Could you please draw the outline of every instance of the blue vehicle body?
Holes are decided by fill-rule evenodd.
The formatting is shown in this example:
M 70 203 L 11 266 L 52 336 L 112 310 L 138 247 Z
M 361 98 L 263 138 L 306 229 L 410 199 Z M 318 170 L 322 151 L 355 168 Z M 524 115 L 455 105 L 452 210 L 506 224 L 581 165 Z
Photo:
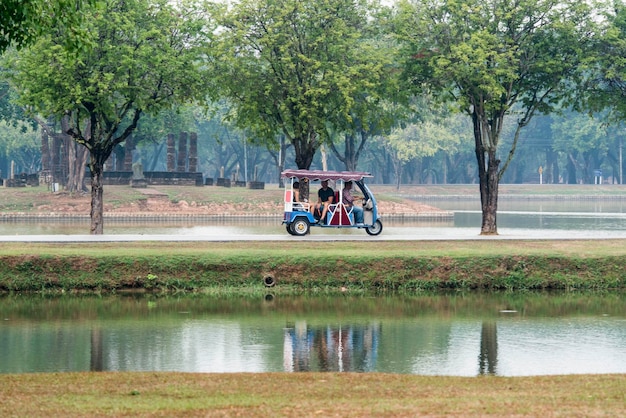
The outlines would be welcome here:
M 369 235 L 379 235 L 382 231 L 382 223 L 379 217 L 376 200 L 373 193 L 365 183 L 364 179 L 372 176 L 365 172 L 352 172 L 305 170 L 284 170 L 281 177 L 290 179 L 290 183 L 285 185 L 284 211 L 283 225 L 285 223 L 287 232 L 293 235 L 305 235 L 310 232 L 310 227 L 331 228 L 354 228 L 365 229 Z M 326 180 L 335 182 L 336 186 L 334 201 L 328 207 L 328 211 L 323 219 L 318 219 L 314 216 L 313 203 L 306 201 L 294 201 L 294 181 L 310 183 L 314 181 L 322 181 Z M 343 203 L 343 187 L 350 180 L 356 187 L 354 191 L 362 195 L 363 223 L 357 223 L 353 208 Z

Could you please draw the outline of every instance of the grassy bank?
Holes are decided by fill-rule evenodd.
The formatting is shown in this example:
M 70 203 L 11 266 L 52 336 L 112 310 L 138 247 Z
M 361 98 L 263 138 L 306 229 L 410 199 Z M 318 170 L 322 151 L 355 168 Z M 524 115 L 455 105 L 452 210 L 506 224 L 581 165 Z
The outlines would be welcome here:
M 295 417 L 323 416 L 360 417 L 471 416 L 585 417 L 617 417 L 626 415 L 626 401 L 624 393 L 625 375 L 524 377 L 520 378 L 488 377 L 475 378 L 431 377 L 404 375 L 339 373 L 255 374 L 111 373 L 65 373 L 58 374 L 0 375 L 0 415 L 32 417 L 56 416 L 75 417 L 98 416 L 143 416 L 194 417 L 198 416 Z
M 244 292 L 265 290 L 265 279 L 274 282 L 274 292 L 330 291 L 379 291 L 466 290 L 470 289 L 505 290 L 571 289 L 582 290 L 623 289 L 626 285 L 626 271 L 623 267 L 625 249 L 622 240 L 574 241 L 521 241 L 496 240 L 492 241 L 382 242 L 334 242 L 314 243 L 303 241 L 272 242 L 261 245 L 257 242 L 197 242 L 171 243 L 165 242 L 45 244 L 37 243 L 0 243 L 0 291 L 29 292 L 83 291 L 104 292 L 132 290 L 167 291 L 199 291 L 218 288 L 232 288 Z

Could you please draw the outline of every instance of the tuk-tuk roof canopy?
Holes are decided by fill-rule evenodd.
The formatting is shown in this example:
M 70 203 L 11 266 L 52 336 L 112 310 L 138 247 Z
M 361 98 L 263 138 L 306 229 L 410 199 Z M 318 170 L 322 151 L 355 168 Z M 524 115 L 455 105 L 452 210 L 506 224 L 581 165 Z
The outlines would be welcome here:
M 297 169 L 289 169 L 283 171 L 280 175 L 284 178 L 299 178 L 297 179 L 307 178 L 310 180 L 330 180 L 337 181 L 335 180 L 352 181 L 359 181 L 366 177 L 373 177 L 370 173 L 366 172 L 338 171 L 311 170 Z

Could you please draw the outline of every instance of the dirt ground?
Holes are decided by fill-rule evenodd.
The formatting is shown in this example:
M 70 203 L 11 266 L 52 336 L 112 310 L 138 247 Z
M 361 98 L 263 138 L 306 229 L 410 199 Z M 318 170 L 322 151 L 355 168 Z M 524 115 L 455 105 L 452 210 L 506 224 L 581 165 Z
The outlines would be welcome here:
M 156 186 L 143 189 L 117 189 L 109 187 L 105 192 L 104 205 L 105 213 L 137 215 L 144 214 L 163 214 L 196 215 L 206 214 L 219 215 L 277 215 L 283 212 L 282 191 L 262 191 L 244 190 L 233 192 L 220 190 L 221 198 L 213 198 L 211 193 L 193 188 L 183 189 L 174 197 L 169 189 Z M 17 204 L 15 209 L 4 207 L 0 208 L 2 212 L 26 212 L 42 214 L 46 213 L 66 215 L 90 214 L 91 198 L 89 193 L 74 195 L 64 192 L 55 193 L 29 194 L 30 204 L 26 211 Z M 413 215 L 434 214 L 445 212 L 435 207 L 400 197 L 388 198 L 378 196 L 378 207 L 380 215 Z M 128 197 L 131 193 L 138 194 L 136 198 Z

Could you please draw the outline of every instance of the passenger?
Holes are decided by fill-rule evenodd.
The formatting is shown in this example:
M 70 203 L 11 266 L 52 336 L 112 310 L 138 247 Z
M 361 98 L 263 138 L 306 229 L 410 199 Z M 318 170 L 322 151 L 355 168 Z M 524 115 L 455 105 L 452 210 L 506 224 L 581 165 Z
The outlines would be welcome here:
M 321 183 L 321 187 L 318 191 L 318 201 L 312 208 L 312 212 L 314 216 L 319 215 L 319 221 L 324 224 L 326 216 L 330 204 L 332 204 L 334 199 L 334 192 L 332 188 L 328 187 L 328 180 L 323 180 Z
M 299 183 L 300 182 L 296 181 L 293 184 L 293 197 L 292 201 L 295 203 L 300 202 L 300 198 Z
M 342 194 L 342 202 L 348 210 L 351 208 L 354 215 L 355 223 L 359 224 L 363 224 L 363 208 L 354 205 L 356 199 L 352 194 L 352 190 L 353 182 L 348 180 L 345 184 Z
M 297 211 L 303 211 L 308 212 L 309 208 L 308 199 L 301 199 L 299 187 L 300 185 L 298 181 L 295 181 L 292 186 L 293 192 L 292 203 L 293 201 L 293 209 Z

